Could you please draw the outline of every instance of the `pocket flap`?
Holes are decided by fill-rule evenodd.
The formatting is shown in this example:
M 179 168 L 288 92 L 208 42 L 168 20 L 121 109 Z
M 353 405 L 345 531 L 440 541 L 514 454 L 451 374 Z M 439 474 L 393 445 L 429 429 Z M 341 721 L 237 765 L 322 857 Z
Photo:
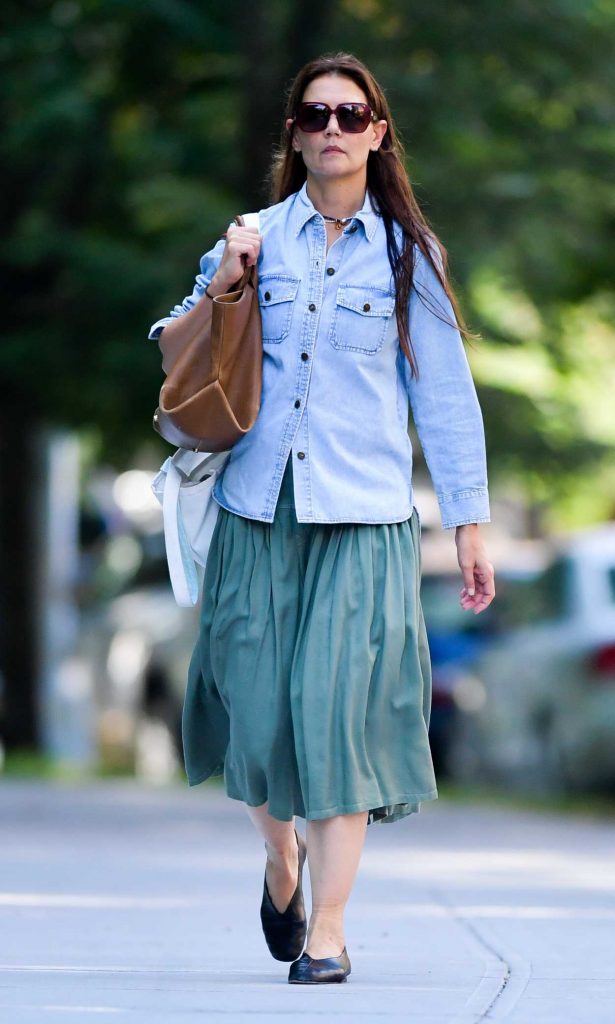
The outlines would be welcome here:
M 351 310 L 365 316 L 388 317 L 393 313 L 395 306 L 395 297 L 390 293 L 383 290 L 367 286 L 344 285 L 338 288 L 336 301 L 338 305 Z
M 259 303 L 263 306 L 267 307 L 282 302 L 294 301 L 299 284 L 299 278 L 280 276 L 270 277 L 266 277 L 259 280 L 258 290 L 259 294 Z

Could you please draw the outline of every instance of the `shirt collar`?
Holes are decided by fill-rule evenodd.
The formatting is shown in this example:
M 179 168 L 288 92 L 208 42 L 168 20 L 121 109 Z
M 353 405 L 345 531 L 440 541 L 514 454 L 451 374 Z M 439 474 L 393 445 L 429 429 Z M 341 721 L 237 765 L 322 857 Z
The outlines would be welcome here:
M 308 221 L 318 214 L 307 193 L 307 179 L 295 196 L 294 209 L 294 218 L 295 236 L 297 236 Z M 377 229 L 379 216 L 371 199 L 369 189 L 366 188 L 363 206 L 355 215 L 355 219 L 363 224 L 366 239 L 371 242 Z

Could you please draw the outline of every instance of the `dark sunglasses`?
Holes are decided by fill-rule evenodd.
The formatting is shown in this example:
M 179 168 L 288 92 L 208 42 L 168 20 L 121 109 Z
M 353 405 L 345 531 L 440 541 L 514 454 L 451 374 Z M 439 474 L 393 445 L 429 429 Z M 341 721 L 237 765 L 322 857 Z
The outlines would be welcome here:
M 334 113 L 341 131 L 351 133 L 361 133 L 365 131 L 372 120 L 376 120 L 376 116 L 368 103 L 355 103 L 351 102 L 341 103 L 333 109 L 328 104 L 315 102 L 304 102 L 299 104 L 294 120 L 297 125 L 302 131 L 315 133 L 326 129 L 332 113 Z

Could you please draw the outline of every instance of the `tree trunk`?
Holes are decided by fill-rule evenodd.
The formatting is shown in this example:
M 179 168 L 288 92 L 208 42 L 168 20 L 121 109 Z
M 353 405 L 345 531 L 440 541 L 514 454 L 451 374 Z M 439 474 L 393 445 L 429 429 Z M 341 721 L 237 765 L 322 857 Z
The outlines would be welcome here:
M 39 499 L 40 465 L 35 443 L 36 433 L 25 423 L 24 408 L 11 407 L 5 400 L 0 411 L 0 668 L 3 684 L 2 709 L 2 736 L 7 751 L 23 746 L 38 749 L 40 745 L 38 680 L 37 577 L 36 509 Z
M 281 19 L 270 15 L 271 4 L 265 2 L 241 7 L 241 15 L 237 21 L 238 32 L 237 41 L 245 62 L 246 76 L 243 91 L 244 98 L 240 129 L 242 144 L 242 158 L 243 180 L 238 183 L 240 192 L 245 195 L 250 211 L 270 204 L 268 174 L 271 164 L 273 148 L 279 141 L 286 99 L 286 92 L 292 79 L 304 63 L 320 54 L 326 33 L 332 5 L 321 0 L 301 1 L 289 5 L 285 33 L 281 34 Z

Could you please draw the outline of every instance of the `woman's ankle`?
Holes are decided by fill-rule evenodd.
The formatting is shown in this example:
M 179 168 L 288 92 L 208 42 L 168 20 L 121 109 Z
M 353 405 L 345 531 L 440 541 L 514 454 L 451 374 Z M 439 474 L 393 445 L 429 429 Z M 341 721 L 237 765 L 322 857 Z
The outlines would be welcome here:
M 313 956 L 337 955 L 345 944 L 343 912 L 339 913 L 320 915 L 312 913 L 308 926 L 306 945 Z M 327 952 L 320 954 L 312 952 L 314 948 L 319 949 L 324 948 Z
M 321 959 L 334 956 L 339 956 L 345 946 L 345 939 L 343 931 L 334 933 L 322 933 L 314 932 L 308 935 L 306 940 L 305 949 L 308 955 L 315 959 Z

